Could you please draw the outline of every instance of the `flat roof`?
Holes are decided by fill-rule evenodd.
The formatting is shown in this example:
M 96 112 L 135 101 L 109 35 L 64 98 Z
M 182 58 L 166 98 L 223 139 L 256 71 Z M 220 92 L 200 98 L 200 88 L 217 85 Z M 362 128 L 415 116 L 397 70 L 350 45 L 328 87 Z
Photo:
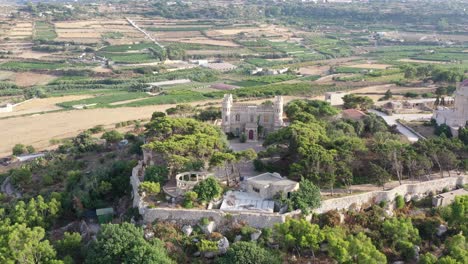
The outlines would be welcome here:
M 468 191 L 464 190 L 466 189 L 461 188 L 461 189 L 454 190 L 449 192 L 442 193 L 437 195 L 436 197 L 440 197 L 444 198 L 456 196 L 463 195 L 468 195 Z
M 98 216 L 100 215 L 113 214 L 114 212 L 113 208 L 104 208 L 100 209 L 96 209 L 96 215 Z
M 220 210 L 227 211 L 248 211 L 261 212 L 265 212 L 274 213 L 274 201 L 270 200 L 264 199 L 257 195 L 245 192 L 233 191 L 229 191 L 224 197 Z
M 290 180 L 281 176 L 280 174 L 276 173 L 264 173 L 257 176 L 252 177 L 246 180 L 249 182 L 253 182 L 254 183 L 268 186 L 269 185 L 286 185 L 297 184 L 297 182 L 295 181 Z

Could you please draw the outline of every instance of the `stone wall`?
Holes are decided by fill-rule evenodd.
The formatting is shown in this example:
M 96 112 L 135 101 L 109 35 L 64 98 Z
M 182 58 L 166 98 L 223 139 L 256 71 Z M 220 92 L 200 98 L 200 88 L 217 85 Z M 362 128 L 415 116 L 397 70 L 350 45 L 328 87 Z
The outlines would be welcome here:
M 296 217 L 300 215 L 300 210 L 284 214 L 274 213 L 240 212 L 226 212 L 216 209 L 203 210 L 199 209 L 152 208 L 149 208 L 137 191 L 141 181 L 139 176 L 143 173 L 144 169 L 143 162 L 141 161 L 133 169 L 130 182 L 133 188 L 133 206 L 138 209 L 143 218 L 144 222 L 149 223 L 156 220 L 171 221 L 175 221 L 179 224 L 187 224 L 194 225 L 199 223 L 200 219 L 205 218 L 209 218 L 218 225 L 222 225 L 228 219 L 235 221 L 242 221 L 253 227 L 258 228 L 271 227 L 275 224 L 285 222 L 288 217 Z M 397 195 L 409 196 L 425 196 L 432 192 L 440 192 L 443 188 L 453 189 L 458 185 L 468 184 L 468 175 L 451 177 L 412 184 L 404 184 L 387 191 L 375 191 L 322 201 L 322 206 L 314 211 L 317 213 L 324 213 L 331 210 L 350 210 L 352 207 L 359 208 L 366 204 L 377 203 L 384 200 L 389 201 L 393 201 Z
M 468 175 L 463 175 L 465 176 L 450 177 L 429 181 L 421 182 L 413 184 L 404 184 L 387 191 L 376 191 L 353 195 L 340 198 L 331 199 L 322 201 L 321 207 L 315 210 L 316 213 L 324 213 L 331 210 L 340 210 L 342 209 L 347 210 L 353 207 L 360 207 L 363 205 L 371 203 L 378 203 L 382 201 L 393 201 L 397 195 L 407 196 L 405 195 L 416 196 L 426 196 L 430 193 L 441 192 L 444 188 L 453 189 L 458 185 L 468 184 Z
M 169 221 L 173 220 L 182 225 L 182 224 L 195 225 L 199 223 L 202 218 L 208 218 L 216 223 L 217 227 L 221 225 L 227 220 L 240 222 L 244 222 L 253 227 L 258 228 L 271 227 L 276 223 L 283 223 L 290 214 L 266 213 L 240 212 L 225 212 L 215 209 L 210 210 L 198 209 L 184 209 L 162 208 L 145 208 L 143 216 L 144 223 L 152 222 L 156 220 Z

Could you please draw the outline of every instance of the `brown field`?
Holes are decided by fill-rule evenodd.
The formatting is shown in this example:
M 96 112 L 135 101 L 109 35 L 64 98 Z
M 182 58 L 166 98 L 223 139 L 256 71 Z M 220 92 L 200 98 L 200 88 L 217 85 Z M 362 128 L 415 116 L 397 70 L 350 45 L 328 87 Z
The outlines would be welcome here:
M 100 42 L 103 34 L 111 32 L 118 32 L 124 35 L 121 39 L 112 39 L 110 40 L 116 44 L 124 44 L 137 41 L 140 41 L 144 39 L 144 35 L 135 29 L 124 19 L 119 19 L 115 20 L 94 20 L 80 21 L 58 22 L 55 23 L 56 32 L 58 36 L 57 39 L 61 41 L 76 41 L 80 43 L 91 43 Z
M 50 53 L 46 53 L 29 50 L 24 50 L 19 54 L 17 54 L 17 57 L 28 59 L 39 59 L 44 57 L 52 55 Z
M 36 73 L 28 72 L 16 72 L 4 71 L 0 71 L 0 80 L 5 81 L 9 81 L 13 82 L 17 85 L 23 87 L 27 87 L 35 85 L 44 85 L 58 77 L 52 75 Z
M 393 65 L 387 64 L 379 64 L 367 63 L 363 63 L 365 64 L 359 64 L 351 65 L 349 66 L 355 68 L 372 69 L 386 69 L 392 66 Z
M 303 67 L 299 68 L 299 73 L 303 75 L 320 75 L 325 74 L 330 70 L 330 66 L 306 66 L 308 67 Z
M 12 147 L 18 143 L 33 145 L 38 151 L 50 147 L 49 140 L 53 138 L 58 139 L 67 138 L 75 136 L 82 131 L 97 125 L 111 126 L 116 123 L 131 120 L 149 118 L 154 111 L 163 111 L 176 105 L 160 105 L 156 106 L 113 108 L 94 109 L 80 110 L 75 110 L 25 116 L 0 119 L 0 127 L 8 129 L 0 129 L 0 138 L 2 138 L 2 143 L 0 146 L 0 157 L 10 155 Z M 207 101 L 190 103 L 194 106 L 205 103 L 220 103 L 222 100 L 211 100 Z M 60 98 L 64 99 L 64 96 L 59 98 L 50 98 L 44 99 L 45 104 L 50 106 L 51 99 L 60 100 Z M 288 102 L 299 97 L 285 97 L 283 101 Z M 25 103 L 25 111 L 32 111 L 32 109 Z M 252 101 L 258 103 L 265 101 L 265 99 Z M 70 100 L 70 96 L 65 99 Z M 39 103 L 33 101 L 32 104 Z
M 178 42 L 187 43 L 202 44 L 219 46 L 234 47 L 239 47 L 239 45 L 231 41 L 220 40 L 216 40 L 210 39 L 203 37 L 198 37 L 200 38 L 196 38 L 182 39 Z
M 9 113 L 0 113 L 0 118 L 7 117 L 36 113 L 52 111 L 62 109 L 55 104 L 63 102 L 84 99 L 92 97 L 91 95 L 73 95 L 71 96 L 55 97 L 39 99 L 34 99 L 26 101 L 18 106 L 14 107 L 14 111 Z
M 19 86 L 23 87 L 27 87 L 37 85 L 44 85 L 57 78 L 56 76 L 52 75 L 43 74 L 28 72 L 19 72 L 14 75 L 14 82 Z
M 177 41 L 178 39 L 185 38 L 202 37 L 202 34 L 198 31 L 174 31 L 170 32 L 150 32 L 151 35 L 157 39 L 159 39 L 165 41 Z

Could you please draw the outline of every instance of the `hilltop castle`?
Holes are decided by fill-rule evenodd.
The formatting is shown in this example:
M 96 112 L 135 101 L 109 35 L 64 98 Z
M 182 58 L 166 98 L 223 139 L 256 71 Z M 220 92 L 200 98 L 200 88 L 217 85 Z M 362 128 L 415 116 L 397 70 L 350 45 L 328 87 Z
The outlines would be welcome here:
M 277 130 L 283 126 L 283 100 L 282 96 L 275 96 L 274 100 L 272 104 L 265 103 L 260 105 L 236 103 L 235 105 L 233 102 L 233 98 L 231 94 L 225 94 L 222 107 L 222 128 L 225 133 L 231 133 L 235 136 L 239 136 L 245 134 L 247 138 L 247 141 L 256 141 L 260 138 L 265 136 L 268 133 Z
M 468 79 L 460 83 L 454 95 L 455 101 L 453 109 L 443 108 L 436 110 L 433 117 L 436 121 L 438 125 L 445 124 L 450 127 L 453 136 L 458 136 L 458 130 L 468 124 Z

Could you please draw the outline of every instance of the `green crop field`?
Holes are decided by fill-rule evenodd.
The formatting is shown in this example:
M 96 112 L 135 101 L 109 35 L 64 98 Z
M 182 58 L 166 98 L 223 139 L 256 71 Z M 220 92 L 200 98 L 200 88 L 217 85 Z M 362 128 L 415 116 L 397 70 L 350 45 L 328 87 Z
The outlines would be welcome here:
M 99 53 L 99 55 L 107 58 L 117 63 L 139 63 L 146 62 L 155 61 L 157 60 L 152 54 L 148 53 Z
M 35 23 L 34 31 L 35 30 L 34 38 L 36 39 L 47 40 L 52 40 L 56 38 L 57 36 L 53 25 L 47 22 L 41 21 L 39 21 Z
M 69 68 L 76 68 L 85 66 L 85 64 L 78 64 L 76 63 L 72 64 L 64 62 L 55 62 L 23 61 L 11 61 L 0 64 L 0 69 L 5 70 L 19 71 L 38 70 L 53 70 Z
M 145 42 L 145 43 L 134 44 L 124 45 L 117 45 L 107 46 L 101 49 L 100 51 L 105 52 L 120 52 L 135 51 L 142 50 L 150 48 L 153 48 L 157 49 L 160 47 L 153 43 L 149 43 Z
M 74 105 L 85 104 L 85 105 L 92 104 L 96 104 L 95 108 L 96 107 L 107 107 L 112 103 L 129 100 L 148 97 L 148 94 L 141 92 L 115 92 L 112 94 L 106 94 L 101 96 L 97 96 L 92 98 L 85 99 L 66 102 L 58 104 L 60 106 L 66 108 L 70 108 Z

